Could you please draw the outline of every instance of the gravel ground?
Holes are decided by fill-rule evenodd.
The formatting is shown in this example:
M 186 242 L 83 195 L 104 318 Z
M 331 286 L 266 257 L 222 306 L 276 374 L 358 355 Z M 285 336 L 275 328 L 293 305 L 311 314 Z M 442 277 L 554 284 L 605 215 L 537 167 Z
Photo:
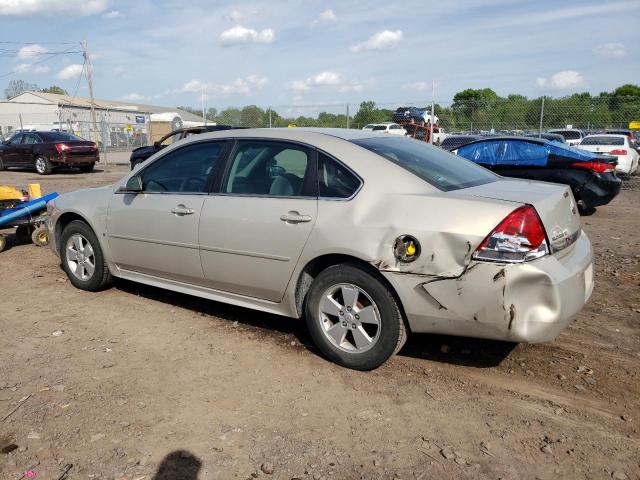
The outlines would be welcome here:
M 400 478 L 405 479 L 560 479 L 640 479 L 640 332 L 640 180 L 634 177 L 613 202 L 582 221 L 596 251 L 596 285 L 593 297 L 578 318 L 555 342 L 542 345 L 522 345 L 431 335 L 414 335 L 400 354 L 376 371 L 365 373 L 346 370 L 323 360 L 312 345 L 302 322 L 229 306 L 122 281 L 101 294 L 76 290 L 66 279 L 55 256 L 47 249 L 10 241 L 10 249 L 1 253 L 0 338 L 0 479 L 31 478 L 58 479 L 67 466 L 67 479 L 194 480 L 249 478 L 306 479 Z M 62 192 L 109 183 L 126 173 L 126 167 L 110 166 L 91 174 L 65 172 L 42 178 L 31 172 L 0 172 L 0 183 L 22 185 L 40 181 L 45 192 Z

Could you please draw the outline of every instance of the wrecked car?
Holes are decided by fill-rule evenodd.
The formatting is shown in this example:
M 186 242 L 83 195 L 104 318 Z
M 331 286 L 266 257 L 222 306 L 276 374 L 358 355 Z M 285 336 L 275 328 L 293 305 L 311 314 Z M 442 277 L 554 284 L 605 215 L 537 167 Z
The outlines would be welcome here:
M 586 151 L 550 140 L 518 137 L 491 137 L 478 140 L 460 147 L 454 152 L 503 176 L 559 183 L 569 185 L 582 214 L 592 214 L 597 206 L 606 205 L 617 196 L 621 187 L 621 179 L 616 176 L 616 157 Z
M 48 227 L 53 248 L 73 286 L 91 292 L 106 288 L 115 277 L 279 315 L 304 319 L 314 341 L 329 360 L 360 371 L 376 368 L 401 349 L 409 332 L 428 332 L 533 343 L 553 340 L 579 312 L 593 291 L 592 245 L 582 229 L 573 196 L 567 186 L 504 178 L 449 152 L 416 140 L 356 129 L 238 129 L 197 135 L 172 144 L 113 185 L 63 194 L 49 204 Z

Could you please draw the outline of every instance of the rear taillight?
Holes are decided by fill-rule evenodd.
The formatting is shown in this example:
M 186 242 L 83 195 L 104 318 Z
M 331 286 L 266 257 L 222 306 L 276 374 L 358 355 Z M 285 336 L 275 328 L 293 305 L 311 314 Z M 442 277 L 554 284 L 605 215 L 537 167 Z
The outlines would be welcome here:
M 615 170 L 615 165 L 610 163 L 602 162 L 576 162 L 571 165 L 571 167 L 578 168 L 587 169 L 599 173 L 611 172 Z
M 56 150 L 59 154 L 63 153 L 68 150 L 69 150 L 70 147 L 68 145 L 60 143 L 54 145 Z
M 612 155 L 623 155 L 621 156 L 627 155 L 627 150 L 623 149 L 615 149 L 609 152 Z
M 473 259 L 517 263 L 532 260 L 546 255 L 549 251 L 545 233 L 542 223 L 535 209 L 530 205 L 524 205 L 511 212 L 483 241 L 473 254 Z

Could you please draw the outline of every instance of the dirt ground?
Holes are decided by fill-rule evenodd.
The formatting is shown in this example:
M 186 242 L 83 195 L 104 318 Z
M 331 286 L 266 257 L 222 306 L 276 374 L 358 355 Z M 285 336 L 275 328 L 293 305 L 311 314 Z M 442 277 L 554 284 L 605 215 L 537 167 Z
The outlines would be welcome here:
M 68 282 L 56 258 L 47 248 L 13 244 L 0 258 L 0 479 L 31 478 L 58 479 L 67 467 L 67 479 L 188 480 L 267 478 L 288 479 L 521 479 L 640 479 L 640 177 L 628 181 L 614 202 L 582 220 L 596 250 L 596 287 L 590 302 L 576 320 L 553 344 L 523 345 L 440 336 L 414 335 L 400 354 L 376 371 L 366 373 L 347 370 L 325 361 L 314 348 L 301 322 L 121 281 L 100 294 L 78 291 Z M 29 172 L 0 172 L 0 184 L 41 183 L 45 192 L 62 192 L 109 183 L 125 174 L 127 167 L 109 167 L 91 174 L 60 173 L 45 178 Z

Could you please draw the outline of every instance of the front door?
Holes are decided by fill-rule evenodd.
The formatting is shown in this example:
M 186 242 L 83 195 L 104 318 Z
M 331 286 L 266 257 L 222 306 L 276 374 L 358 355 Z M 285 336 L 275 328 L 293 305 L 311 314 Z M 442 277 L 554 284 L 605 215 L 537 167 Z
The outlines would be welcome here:
M 315 177 L 315 160 L 311 151 L 300 145 L 264 140 L 240 140 L 229 162 L 228 172 L 222 182 L 220 193 L 205 198 L 199 229 L 199 245 L 206 285 L 215 289 L 276 302 L 280 301 L 315 222 L 317 213 L 317 196 L 313 185 Z
M 2 156 L 3 162 L 5 166 L 19 166 L 19 147 L 25 134 L 19 133 L 15 134 L 9 139 L 2 152 Z
M 35 159 L 34 156 L 34 146 L 41 142 L 40 137 L 35 133 L 25 133 L 23 137 L 22 142 L 18 145 L 16 145 L 17 150 L 16 161 L 16 165 L 27 168 L 33 168 Z
M 204 202 L 210 187 L 211 179 L 223 160 L 222 156 L 226 141 L 203 141 L 172 149 L 136 174 L 142 177 L 143 193 L 114 193 L 109 204 L 107 227 L 108 240 L 114 261 L 122 269 L 183 282 L 201 284 L 204 279 L 198 249 L 198 225 Z

